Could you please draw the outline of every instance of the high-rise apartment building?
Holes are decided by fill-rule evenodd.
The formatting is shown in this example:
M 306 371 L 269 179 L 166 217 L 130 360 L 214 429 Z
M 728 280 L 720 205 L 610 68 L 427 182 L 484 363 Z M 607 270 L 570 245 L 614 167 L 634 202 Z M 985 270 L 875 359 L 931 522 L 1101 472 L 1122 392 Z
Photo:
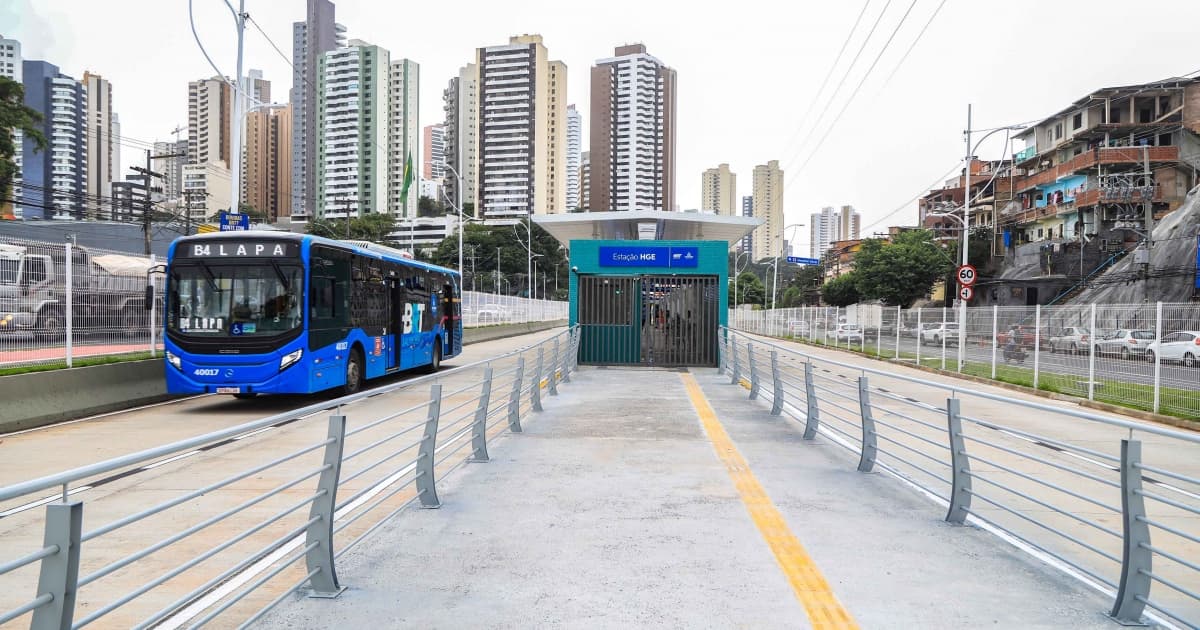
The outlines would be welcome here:
M 186 161 L 186 157 L 170 157 L 156 160 L 154 164 L 154 170 L 162 174 L 163 178 L 156 183 L 161 187 L 163 196 L 167 200 L 178 200 L 182 198 L 182 168 Z M 189 142 L 185 139 L 175 141 L 169 142 L 155 142 L 153 146 L 153 155 L 168 155 L 182 153 L 186 154 Z
M 85 133 L 88 138 L 86 153 L 86 193 L 93 197 L 108 196 L 110 183 L 114 180 L 113 163 L 113 155 L 118 145 L 112 136 L 112 88 L 110 82 L 99 75 L 85 71 L 81 81 L 86 95 L 85 124 Z
M 832 207 L 825 207 L 818 213 L 810 214 L 810 257 L 821 258 L 829 248 L 831 244 L 840 240 L 850 240 L 860 238 L 861 216 L 852 206 L 846 205 L 837 210 Z
M 293 53 L 292 57 L 293 77 L 290 101 L 292 108 L 292 162 L 291 207 L 293 221 L 306 222 L 316 211 L 317 134 L 317 89 L 319 73 L 319 61 L 323 55 L 344 45 L 345 28 L 335 22 L 334 4 L 328 0 L 307 0 L 305 21 L 293 23 Z
M 585 151 L 581 153 L 579 174 L 580 186 L 580 209 L 585 212 L 590 212 L 591 169 L 590 156 L 590 151 Z
M 783 255 L 784 223 L 784 211 L 783 206 L 784 186 L 783 173 L 777 160 L 771 160 L 767 164 L 755 166 L 753 173 L 753 215 L 765 221 L 753 233 L 753 241 L 752 260 L 757 261 Z
M 445 176 L 446 170 L 445 166 L 446 158 L 446 140 L 445 136 L 446 128 L 444 124 L 434 124 L 423 127 L 423 152 L 424 158 L 422 174 L 422 178 L 426 180 L 436 180 L 440 185 L 440 180 Z
M 43 119 L 40 128 L 49 145 L 45 151 L 35 152 L 34 143 L 23 143 L 21 208 L 25 218 L 87 218 L 96 216 L 98 204 L 86 202 L 86 160 L 88 141 L 86 130 L 86 90 L 80 82 L 60 72 L 58 67 L 45 61 L 26 60 L 22 62 L 25 105 L 40 113 Z
M 23 61 L 20 41 L 0 35 L 0 76 L 10 79 L 18 83 L 23 83 Z M 19 201 L 22 197 L 21 179 L 22 175 L 23 147 L 23 135 L 21 131 L 15 129 L 12 133 L 14 148 L 13 162 L 16 168 L 12 183 L 11 199 Z M 0 199 L 0 218 L 20 218 L 19 205 L 4 199 Z
M 112 112 L 110 118 L 110 136 L 112 140 L 113 147 L 111 165 L 113 181 L 120 180 L 122 172 L 121 149 L 120 145 L 121 129 L 118 113 Z M 186 152 L 186 145 L 183 151 Z
M 242 179 L 242 202 L 263 215 L 268 222 L 277 222 L 284 217 L 290 217 L 291 189 L 291 107 L 289 105 L 266 108 L 249 112 L 246 117 L 246 127 L 244 141 L 246 147 Z
M 263 78 L 263 71 L 256 69 L 250 69 L 245 79 L 246 91 L 251 100 L 247 107 L 259 104 L 264 104 L 271 103 L 271 85 L 270 81 Z
M 567 107 L 566 174 L 567 179 L 566 188 L 566 211 L 571 212 L 580 208 L 580 172 L 582 148 L 582 115 L 572 104 Z
M 736 181 L 736 174 L 731 171 L 728 164 L 722 163 L 718 167 L 706 169 L 702 175 L 702 185 L 701 210 L 725 216 L 735 216 L 737 212 Z
M 391 62 L 388 89 L 388 140 L 389 144 L 388 194 L 388 210 L 398 217 L 416 218 L 419 196 L 419 170 L 422 160 L 420 150 L 419 103 L 419 64 L 409 59 L 401 59 Z M 405 197 L 404 182 L 406 178 L 411 182 Z
M 230 144 L 232 117 L 232 86 L 222 77 L 189 82 L 188 118 L 189 127 L 188 164 L 201 164 L 218 161 L 230 165 L 231 150 Z
M 741 200 L 741 216 L 750 217 L 754 216 L 753 207 L 754 209 L 753 196 L 743 196 Z M 739 246 L 741 252 L 748 254 L 752 254 L 753 244 L 753 238 L 752 234 L 748 234 L 742 238 Z
M 461 208 L 470 203 L 473 209 L 467 213 L 477 217 L 482 217 L 482 210 L 476 205 L 478 154 L 479 146 L 478 139 L 479 92 L 478 65 L 472 62 L 460 69 L 457 77 L 451 79 L 443 94 L 445 157 L 446 168 L 441 183 L 447 197 L 452 204 Z M 461 177 L 461 181 L 454 175 L 456 171 Z
M 319 141 L 317 147 L 317 217 L 342 218 L 386 211 L 388 207 L 388 176 L 390 168 L 388 129 L 390 125 L 389 110 L 390 53 L 385 49 L 357 40 L 351 40 L 348 46 L 324 54 L 319 61 L 317 124 Z
M 511 37 L 508 44 L 477 49 L 478 83 L 478 160 L 476 214 L 493 223 L 513 222 L 529 215 L 561 212 L 566 210 L 566 66 L 562 62 L 550 60 L 540 34 Z
M 616 47 L 614 57 L 598 60 L 591 70 L 590 150 L 592 161 L 591 208 L 597 211 L 622 210 L 657 210 L 670 211 L 675 208 L 676 114 L 676 72 L 648 53 L 642 44 Z
M 232 174 L 223 161 L 210 161 L 208 162 L 182 165 L 182 186 L 184 194 L 185 211 L 192 222 L 197 223 L 215 220 L 220 211 L 229 209 L 232 203 Z

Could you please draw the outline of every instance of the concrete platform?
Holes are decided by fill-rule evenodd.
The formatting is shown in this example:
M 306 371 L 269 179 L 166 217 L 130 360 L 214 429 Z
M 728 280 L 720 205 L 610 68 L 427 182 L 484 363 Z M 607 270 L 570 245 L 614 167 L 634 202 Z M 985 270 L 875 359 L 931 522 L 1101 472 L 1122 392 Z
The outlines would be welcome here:
M 1013 628 L 1116 628 L 1104 615 L 1109 601 L 982 531 L 942 522 L 943 510 L 886 475 L 857 473 L 852 456 L 821 439 L 802 444 L 800 426 L 772 415 L 714 370 L 583 368 L 526 426 L 526 433 L 504 438 L 490 448 L 493 462 L 468 466 L 440 486 L 441 510 L 407 510 L 342 559 L 338 576 L 349 589 L 334 601 L 293 597 L 259 623 L 264 627 L 534 627 Z M 824 616 L 837 609 L 848 617 Z

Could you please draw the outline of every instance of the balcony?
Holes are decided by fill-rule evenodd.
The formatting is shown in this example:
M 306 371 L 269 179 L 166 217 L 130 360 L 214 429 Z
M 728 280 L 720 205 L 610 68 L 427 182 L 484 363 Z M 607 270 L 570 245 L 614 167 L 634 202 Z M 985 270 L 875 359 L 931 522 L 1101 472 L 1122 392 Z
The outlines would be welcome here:
M 1137 188 L 1131 189 L 1128 194 L 1114 194 L 1110 192 L 1105 196 L 1105 191 L 1098 189 L 1086 190 L 1075 197 L 1075 204 L 1081 208 L 1095 205 L 1099 203 L 1141 203 L 1145 201 L 1161 202 L 1165 200 L 1162 187 L 1156 186 L 1153 195 L 1148 199 L 1141 189 Z
M 1144 147 L 1131 146 L 1129 147 L 1099 147 L 1088 150 L 1059 165 L 1050 167 L 1029 176 L 1017 179 L 1016 190 L 1021 191 L 1055 182 L 1059 179 L 1099 165 L 1115 165 L 1122 164 L 1131 165 L 1142 164 L 1148 153 L 1149 162 L 1158 164 L 1179 162 L 1179 146 Z

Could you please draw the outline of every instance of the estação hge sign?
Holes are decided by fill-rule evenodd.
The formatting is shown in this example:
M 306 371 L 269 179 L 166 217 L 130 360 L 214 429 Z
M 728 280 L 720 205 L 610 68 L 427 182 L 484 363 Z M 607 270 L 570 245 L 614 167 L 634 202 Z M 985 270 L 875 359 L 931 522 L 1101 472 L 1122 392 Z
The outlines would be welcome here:
M 698 264 L 698 247 L 630 246 L 600 246 L 599 251 L 599 267 L 650 267 L 695 268 Z

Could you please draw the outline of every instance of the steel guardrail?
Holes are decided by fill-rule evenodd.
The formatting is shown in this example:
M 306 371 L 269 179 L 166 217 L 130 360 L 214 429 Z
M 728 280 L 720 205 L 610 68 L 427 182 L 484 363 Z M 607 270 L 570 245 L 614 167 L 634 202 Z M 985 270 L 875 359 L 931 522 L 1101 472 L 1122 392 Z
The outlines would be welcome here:
M 1060 407 L 836 360 L 723 327 L 719 332 L 720 369 L 749 390 L 749 398 L 762 398 L 804 426 L 806 440 L 822 436 L 858 457 L 858 471 L 884 470 L 944 506 L 947 522 L 980 526 L 1022 547 L 1113 598 L 1110 616 L 1119 623 L 1136 624 L 1148 619 L 1167 627 L 1196 627 L 1200 622 L 1200 563 L 1194 559 L 1200 537 L 1200 475 L 1178 466 L 1200 466 L 1200 434 L 1116 418 L 1071 407 Z M 1033 428 L 993 419 L 997 415 L 1038 418 Z M 991 407 L 978 413 L 983 402 Z
M 322 402 L 214 432 L 0 488 L 0 503 L 34 495 L 32 502 L 0 510 L 0 520 L 24 514 L 27 519 L 44 506 L 44 545 L 0 564 L 0 576 L 23 574 L 35 584 L 9 592 L 34 592 L 27 601 L 0 606 L 0 624 L 28 617 L 31 628 L 81 628 L 102 620 L 107 625 L 150 627 L 161 624 L 200 627 L 226 614 L 270 583 L 270 601 L 243 617 L 248 625 L 306 585 L 315 597 L 334 597 L 345 588 L 336 577 L 337 560 L 398 512 L 417 502 L 430 509 L 440 506 L 437 483 L 468 461 L 487 462 L 487 443 L 502 431 L 520 432 L 521 419 L 540 409 L 543 389 L 552 396 L 576 368 L 579 333 L 577 326 L 513 351 L 436 373 Z M 146 471 L 177 461 L 181 455 L 242 440 L 263 451 L 263 461 L 233 474 L 218 470 L 221 477 L 194 488 L 115 515 L 100 511 L 109 522 L 83 528 L 84 502 L 77 497 L 99 475 Z M 182 505 L 171 515 L 186 522 L 153 539 L 134 532 L 117 541 L 105 536 L 139 525 Z M 281 447 L 259 435 L 279 435 L 286 427 L 288 436 L 303 437 L 303 430 L 320 430 L 324 436 Z M 401 402 L 383 412 L 357 411 L 353 404 L 376 398 Z M 186 542 L 200 552 L 163 558 L 160 552 Z M 233 503 L 211 505 L 207 499 L 223 491 L 240 492 Z M 243 484 L 263 479 L 277 480 L 247 497 Z M 104 581 L 109 598 L 87 594 L 94 583 Z M 389 512 L 370 524 L 362 519 L 380 508 Z M 62 488 L 56 496 L 37 498 L 40 492 Z M 277 582 L 290 572 L 294 579 L 284 588 Z M 153 576 L 144 580 L 128 574 L 133 569 Z M 326 421 L 318 418 L 322 411 L 333 411 Z M 184 585 L 176 579 L 185 574 L 191 576 Z

